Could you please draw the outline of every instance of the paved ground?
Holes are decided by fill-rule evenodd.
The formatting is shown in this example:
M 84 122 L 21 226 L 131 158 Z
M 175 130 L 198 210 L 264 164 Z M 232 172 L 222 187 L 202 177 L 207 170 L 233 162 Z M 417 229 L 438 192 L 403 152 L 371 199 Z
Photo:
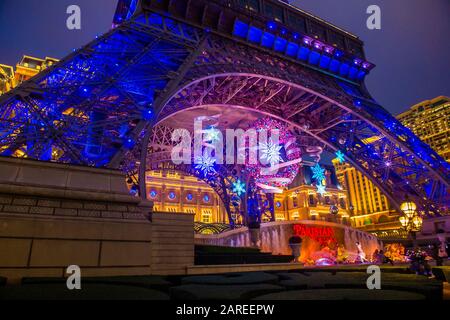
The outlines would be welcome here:
M 406 268 L 395 269 L 387 267 L 382 268 L 381 290 L 368 290 L 367 285 L 367 280 L 369 276 L 365 270 L 357 267 L 353 269 L 337 267 L 333 269 L 261 272 L 231 273 L 212 275 L 186 276 L 146 276 L 126 277 L 82 278 L 82 291 L 71 291 L 67 290 L 65 279 L 49 278 L 36 278 L 24 279 L 21 286 L 7 287 L 0 287 L 0 299 L 19 300 L 25 299 L 36 300 L 96 300 L 101 299 L 114 300 L 118 299 L 173 300 L 214 300 L 218 301 L 231 300 L 388 300 L 442 300 L 443 294 L 446 299 L 450 298 L 450 288 L 447 282 L 443 288 L 443 281 L 413 274 L 406 273 Z
M 443 298 L 445 300 L 450 300 L 450 284 L 448 283 L 444 283 L 444 287 Z

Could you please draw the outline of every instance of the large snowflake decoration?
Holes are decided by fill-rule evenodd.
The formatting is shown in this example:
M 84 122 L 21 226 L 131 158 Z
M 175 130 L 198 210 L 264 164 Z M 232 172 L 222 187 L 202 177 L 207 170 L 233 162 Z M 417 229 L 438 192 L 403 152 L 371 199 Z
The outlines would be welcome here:
M 317 193 L 319 193 L 322 197 L 326 192 L 326 186 L 320 183 L 321 184 L 317 184 Z
M 317 180 L 319 182 L 317 183 L 322 183 L 322 182 L 325 178 L 325 169 L 324 169 L 317 163 L 315 166 L 311 167 L 312 172 L 313 174 L 312 178 Z
M 207 155 L 202 156 L 198 157 L 197 156 L 195 169 L 200 170 L 202 171 L 205 176 L 207 175 L 216 173 L 214 166 L 216 162 L 216 159 L 208 155 Z
M 245 184 L 239 180 L 238 180 L 234 182 L 232 188 L 232 192 L 237 194 L 239 197 L 246 192 Z
M 301 150 L 297 143 L 295 135 L 289 129 L 286 125 L 270 117 L 260 118 L 249 126 L 257 131 L 260 139 L 265 133 L 265 140 L 259 139 L 257 148 L 247 148 L 246 151 L 246 158 L 250 159 L 251 152 L 255 149 L 259 152 L 259 160 L 257 164 L 246 163 L 246 170 L 255 181 L 256 185 L 267 192 L 277 191 L 289 185 L 295 178 L 298 174 L 300 168 L 301 156 Z M 274 139 L 274 135 L 278 135 L 278 139 Z
M 334 154 L 336 155 L 336 159 L 337 159 L 340 164 L 341 162 L 341 164 L 345 162 L 345 157 L 344 153 L 343 153 L 339 150 Z
M 282 145 L 278 144 L 275 144 L 271 138 L 270 138 L 268 142 L 266 143 L 261 143 L 260 148 L 259 147 L 261 160 L 263 160 L 267 162 L 272 166 L 273 166 L 282 162 L 283 162 L 283 160 L 281 154 Z

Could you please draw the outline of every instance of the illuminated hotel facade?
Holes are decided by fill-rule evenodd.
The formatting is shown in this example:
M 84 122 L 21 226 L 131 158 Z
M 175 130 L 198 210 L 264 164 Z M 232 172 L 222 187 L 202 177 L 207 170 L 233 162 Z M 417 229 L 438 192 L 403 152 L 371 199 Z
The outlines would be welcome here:
M 7 92 L 15 87 L 14 70 L 15 69 L 11 66 L 0 64 L 0 95 Z
M 340 163 L 337 159 L 333 159 L 333 164 L 336 170 L 336 174 L 339 182 L 346 190 L 350 207 L 349 209 L 352 221 L 352 225 L 357 228 L 362 228 L 367 230 L 384 229 L 397 229 L 401 226 L 398 221 L 398 213 L 392 209 L 388 200 L 384 194 L 365 176 L 359 171 L 347 163 Z
M 405 126 L 412 130 L 420 139 L 426 143 L 448 162 L 450 162 L 450 97 L 440 96 L 433 99 L 424 101 L 413 106 L 408 110 L 402 113 L 397 116 L 398 120 Z
M 173 171 L 160 170 L 148 172 L 147 177 L 147 193 L 154 204 L 154 211 L 193 214 L 196 222 L 207 223 L 228 223 L 227 213 L 220 199 L 213 189 L 197 178 Z M 317 188 L 311 184 L 308 172 L 309 168 L 304 168 L 291 186 L 280 194 L 276 194 L 274 198 L 275 208 L 275 217 L 277 221 L 314 220 L 322 220 L 335 221 L 350 224 L 347 196 L 345 190 L 336 184 L 337 180 L 332 168 L 328 166 L 327 171 L 328 187 L 323 195 L 317 193 Z M 335 215 L 330 212 L 331 206 L 337 209 Z
M 11 66 L 0 64 L 0 95 L 5 93 L 19 85 L 23 82 L 28 80 L 40 72 L 50 67 L 59 61 L 58 59 L 47 57 L 43 59 L 25 55 L 16 65 L 14 70 L 13 66 Z
M 147 174 L 147 193 L 149 197 L 154 203 L 154 211 L 159 212 L 171 212 L 176 213 L 195 214 L 195 222 L 210 223 L 228 223 L 227 214 L 220 199 L 213 189 L 202 181 L 192 176 L 189 176 L 182 173 L 171 171 L 160 170 L 156 171 L 152 171 Z
M 333 221 L 350 224 L 349 201 L 348 203 L 346 192 L 341 186 L 338 181 L 333 167 L 329 166 L 323 166 L 326 170 L 326 183 L 327 187 L 325 193 L 321 194 L 317 193 L 317 187 L 313 185 L 309 167 L 303 167 L 294 181 L 282 194 L 275 194 L 275 216 L 277 221 L 308 220 L 318 220 Z M 331 213 L 333 207 L 335 212 Z

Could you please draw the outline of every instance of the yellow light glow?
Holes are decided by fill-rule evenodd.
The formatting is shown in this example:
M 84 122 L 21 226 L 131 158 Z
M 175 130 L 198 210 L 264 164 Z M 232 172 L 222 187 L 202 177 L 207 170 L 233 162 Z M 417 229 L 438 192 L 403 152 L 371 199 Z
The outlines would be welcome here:
M 417 208 L 417 207 L 415 203 L 411 201 L 405 201 L 405 202 L 401 204 L 400 209 L 404 212 L 406 216 L 410 219 L 412 218 Z
M 408 225 L 409 219 L 407 217 L 403 216 L 399 218 L 399 220 L 402 226 L 405 227 Z

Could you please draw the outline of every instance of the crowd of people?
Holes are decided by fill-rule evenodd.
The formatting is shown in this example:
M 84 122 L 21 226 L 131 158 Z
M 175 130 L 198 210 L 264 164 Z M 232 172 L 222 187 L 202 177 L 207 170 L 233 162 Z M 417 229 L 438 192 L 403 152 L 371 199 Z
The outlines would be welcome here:
M 372 261 L 375 262 L 377 264 L 385 264 L 390 263 L 388 264 L 394 265 L 394 261 L 390 258 L 386 256 L 384 250 L 380 250 L 376 249 L 374 253 L 373 252 Z
M 404 259 L 400 260 L 396 259 L 398 261 L 409 261 L 411 270 L 412 271 L 418 274 L 432 276 L 431 269 L 432 269 L 430 264 L 433 260 L 436 266 L 442 266 L 445 260 L 449 258 L 449 245 L 450 244 L 446 243 L 445 248 L 441 245 L 435 243 L 430 245 L 425 249 L 418 247 L 408 251 L 402 253 Z M 386 255 L 385 251 L 376 249 L 372 256 L 372 262 L 378 264 L 389 264 L 394 265 L 394 261 L 391 257 L 392 253 Z M 393 249 L 390 246 L 389 249 Z

